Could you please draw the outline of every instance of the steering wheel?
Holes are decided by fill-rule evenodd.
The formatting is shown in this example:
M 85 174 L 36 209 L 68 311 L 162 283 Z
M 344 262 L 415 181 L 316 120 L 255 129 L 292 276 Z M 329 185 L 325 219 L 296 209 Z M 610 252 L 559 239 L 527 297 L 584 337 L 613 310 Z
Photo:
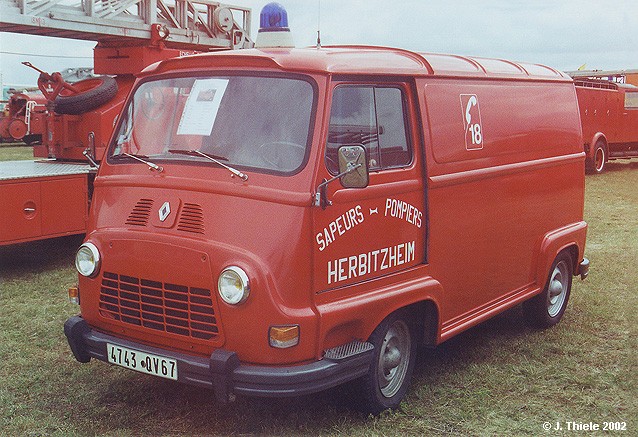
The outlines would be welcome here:
M 301 163 L 305 154 L 306 146 L 291 142 L 283 141 L 273 141 L 264 143 L 258 146 L 256 150 L 259 157 L 274 170 L 285 171 L 291 171 L 298 167 Z

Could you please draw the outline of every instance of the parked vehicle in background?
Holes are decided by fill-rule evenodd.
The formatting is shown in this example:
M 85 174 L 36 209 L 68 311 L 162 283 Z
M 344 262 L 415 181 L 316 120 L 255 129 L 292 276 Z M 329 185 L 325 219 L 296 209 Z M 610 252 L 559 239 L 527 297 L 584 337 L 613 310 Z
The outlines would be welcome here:
M 579 104 L 586 160 L 586 170 L 591 173 L 602 173 L 609 160 L 638 158 L 638 86 L 623 82 L 626 72 L 570 72 L 574 79 Z
M 559 322 L 565 312 L 574 275 L 587 276 L 589 262 L 585 259 L 584 179 L 581 129 L 573 81 L 564 74 L 544 66 L 489 59 L 418 53 L 399 49 L 349 46 L 298 49 L 263 46 L 259 49 L 211 53 L 163 61 L 148 68 L 138 78 L 120 116 L 97 177 L 86 240 L 76 255 L 79 285 L 70 290 L 70 299 L 79 304 L 81 313 L 64 323 L 70 348 L 78 361 L 100 360 L 146 374 L 213 389 L 219 401 L 230 401 L 237 395 L 272 397 L 304 395 L 355 380 L 361 396 L 360 407 L 373 414 L 399 405 L 408 389 L 418 344 L 434 346 L 520 303 L 531 325 L 546 328 Z M 282 12 L 274 7 L 277 19 L 261 19 L 279 29 Z M 286 40 L 260 30 L 276 44 Z
M 23 141 L 33 147 L 33 154 L 37 161 L 0 162 L 0 197 L 3 202 L 0 212 L 0 246 L 61 236 L 85 233 L 96 168 L 102 158 L 123 104 L 134 82 L 135 75 L 154 62 L 213 49 L 238 49 L 254 45 L 249 37 L 250 9 L 207 0 L 175 0 L 168 2 L 116 0 L 105 1 L 51 0 L 20 2 L 0 0 L 0 27 L 2 31 L 97 41 L 94 51 L 94 75 L 78 81 L 65 80 L 64 74 L 43 71 L 28 63 L 17 68 L 34 68 L 41 73 L 38 79 L 39 92 L 13 94 L 0 117 L 0 135 L 2 139 Z

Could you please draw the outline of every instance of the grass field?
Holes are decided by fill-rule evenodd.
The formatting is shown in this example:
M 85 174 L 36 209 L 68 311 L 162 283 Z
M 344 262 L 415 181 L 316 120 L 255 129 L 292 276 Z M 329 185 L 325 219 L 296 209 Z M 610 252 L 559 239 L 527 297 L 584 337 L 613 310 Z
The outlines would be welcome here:
M 22 144 L 19 145 L 15 144 L 0 144 L 0 161 L 20 160 L 24 160 L 33 159 L 33 149 Z
M 374 418 L 355 413 L 345 392 L 337 390 L 296 399 L 280 400 L 239 399 L 233 405 L 217 405 L 211 392 L 177 384 L 96 362 L 83 365 L 74 361 L 62 331 L 63 322 L 79 308 L 66 302 L 66 288 L 76 282 L 72 258 L 81 238 L 71 237 L 0 249 L 0 434 L 13 436 L 72 435 L 148 436 L 165 435 L 399 435 L 638 435 L 637 335 L 638 277 L 635 272 L 638 256 L 638 163 L 610 164 L 606 174 L 586 177 L 586 219 L 590 225 L 586 255 L 591 261 L 590 277 L 584 283 L 575 278 L 572 297 L 563 322 L 551 329 L 537 332 L 524 325 L 519 307 L 460 335 L 432 350 L 421 350 L 411 389 L 400 410 Z M 608 422 L 626 422 L 626 432 L 569 432 L 568 422 L 601 424 Z M 563 431 L 543 431 L 544 422 L 563 425 Z

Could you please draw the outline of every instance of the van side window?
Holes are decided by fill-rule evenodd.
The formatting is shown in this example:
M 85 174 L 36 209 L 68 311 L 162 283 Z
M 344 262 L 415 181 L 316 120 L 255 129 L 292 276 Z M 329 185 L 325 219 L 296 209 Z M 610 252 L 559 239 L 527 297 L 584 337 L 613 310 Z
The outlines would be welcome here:
M 403 93 L 399 87 L 369 86 L 340 86 L 334 89 L 333 95 L 326 153 L 326 165 L 331 174 L 338 174 L 337 150 L 341 145 L 363 144 L 367 151 L 370 170 L 380 170 L 409 165 L 412 160 L 412 152 L 408 141 Z

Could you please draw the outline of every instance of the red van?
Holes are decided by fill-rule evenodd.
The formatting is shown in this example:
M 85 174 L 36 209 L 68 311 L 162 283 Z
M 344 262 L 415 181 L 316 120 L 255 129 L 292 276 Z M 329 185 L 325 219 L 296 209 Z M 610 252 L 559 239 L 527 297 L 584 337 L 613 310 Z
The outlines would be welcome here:
M 86 362 L 93 358 L 155 376 L 211 388 L 222 402 L 239 395 L 271 397 L 303 395 L 357 379 L 365 409 L 374 413 L 398 406 L 408 387 L 418 344 L 434 346 L 497 314 L 522 303 L 526 318 L 537 327 L 557 324 L 566 309 L 574 274 L 586 278 L 589 263 L 584 257 L 587 224 L 583 220 L 584 158 L 576 93 L 571 78 L 548 67 L 490 59 L 420 53 L 388 48 L 345 46 L 316 49 L 258 49 L 213 53 L 163 61 L 148 68 L 138 79 L 118 121 L 112 141 L 96 179 L 86 241 L 78 250 L 79 290 L 71 296 L 80 304 L 81 314 L 66 321 L 65 332 L 77 361 Z

